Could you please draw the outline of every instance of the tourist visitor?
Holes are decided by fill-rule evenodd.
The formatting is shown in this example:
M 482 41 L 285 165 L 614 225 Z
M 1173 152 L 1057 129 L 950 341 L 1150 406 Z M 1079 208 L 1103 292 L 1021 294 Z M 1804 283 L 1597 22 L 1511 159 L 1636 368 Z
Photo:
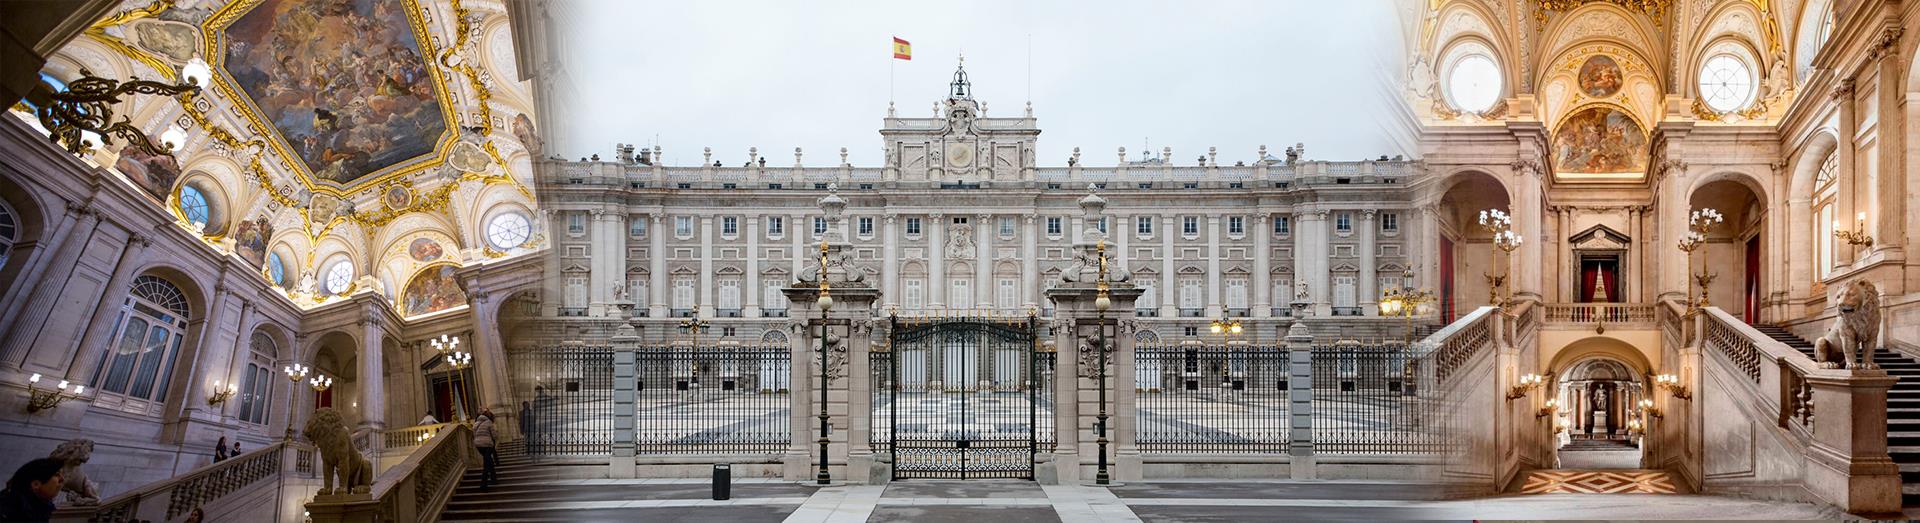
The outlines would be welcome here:
M 203 508 L 195 507 L 181 523 L 203 523 L 205 519 L 205 514 Z
M 221 436 L 216 444 L 214 453 L 213 460 L 216 463 L 223 461 L 230 456 L 225 436 Z
M 474 443 L 483 459 L 483 469 L 481 483 L 482 490 L 488 489 L 495 478 L 496 459 L 494 417 L 490 410 L 482 410 L 474 426 Z
M 229 454 L 229 458 L 237 458 L 242 452 L 240 444 L 237 440 L 233 443 L 231 451 Z
M 22 465 L 8 481 L 4 490 L 0 490 L 0 521 L 11 522 L 45 522 L 49 520 L 54 509 L 53 499 L 60 491 L 65 480 L 62 474 L 63 461 L 52 458 L 40 458 Z
M 430 411 L 425 416 L 418 421 L 416 425 L 431 425 L 441 423 Z
M 531 442 L 534 428 L 535 427 L 533 413 L 529 401 L 523 401 L 518 417 L 518 425 L 521 439 Z

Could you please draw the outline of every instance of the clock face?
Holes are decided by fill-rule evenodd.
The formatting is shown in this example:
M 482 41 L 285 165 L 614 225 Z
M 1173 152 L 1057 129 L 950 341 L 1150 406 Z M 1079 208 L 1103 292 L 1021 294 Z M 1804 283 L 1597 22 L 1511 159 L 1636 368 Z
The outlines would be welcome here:
M 946 150 L 947 156 L 947 163 L 952 166 L 963 167 L 970 165 L 973 159 L 973 151 L 971 145 L 964 143 L 953 143 L 948 145 Z

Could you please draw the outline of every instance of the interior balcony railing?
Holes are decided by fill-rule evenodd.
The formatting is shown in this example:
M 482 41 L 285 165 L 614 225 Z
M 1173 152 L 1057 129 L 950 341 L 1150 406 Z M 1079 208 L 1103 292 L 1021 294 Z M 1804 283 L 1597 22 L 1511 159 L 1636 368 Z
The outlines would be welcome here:
M 454 425 L 454 423 L 441 423 L 437 424 L 421 425 L 387 430 L 383 432 L 384 445 L 383 449 L 389 451 L 401 449 L 410 449 L 418 446 L 429 440 L 440 432 Z
M 332 496 L 319 498 L 305 506 L 314 523 L 357 521 L 429 522 L 437 520 L 468 468 L 475 465 L 469 458 L 477 455 L 472 444 L 472 431 L 464 425 L 454 424 L 451 429 L 442 430 L 409 455 L 405 461 L 377 475 L 368 495 Z
M 1551 323 L 1576 323 L 1585 324 L 1600 323 L 1652 325 L 1655 321 L 1655 306 L 1651 304 L 1623 303 L 1555 303 L 1545 305 L 1545 321 Z
M 197 507 L 209 514 L 247 514 L 242 519 L 270 520 L 277 518 L 270 509 L 264 515 L 243 504 L 261 499 L 258 490 L 278 488 L 285 479 L 316 479 L 317 456 L 314 447 L 298 441 L 277 443 L 167 479 L 149 484 L 105 499 L 95 506 L 65 506 L 57 510 L 52 522 L 89 522 L 180 521 Z

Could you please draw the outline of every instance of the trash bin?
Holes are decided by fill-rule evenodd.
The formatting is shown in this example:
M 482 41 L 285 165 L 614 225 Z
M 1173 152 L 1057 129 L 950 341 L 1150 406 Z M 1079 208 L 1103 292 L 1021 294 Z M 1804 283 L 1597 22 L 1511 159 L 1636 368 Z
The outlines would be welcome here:
M 730 466 L 727 464 L 715 464 L 713 467 L 713 473 L 712 500 L 728 500 L 730 497 L 730 485 L 731 479 Z

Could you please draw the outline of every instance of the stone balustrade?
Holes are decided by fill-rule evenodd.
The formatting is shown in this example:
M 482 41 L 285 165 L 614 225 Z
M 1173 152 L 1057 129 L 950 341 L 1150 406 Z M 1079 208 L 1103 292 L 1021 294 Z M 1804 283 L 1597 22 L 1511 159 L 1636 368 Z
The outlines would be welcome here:
M 1629 303 L 1557 303 L 1545 305 L 1545 321 L 1551 323 L 1579 323 L 1583 324 L 1604 323 L 1635 324 L 1653 324 L 1656 318 L 1654 305 Z
M 451 430 L 441 430 L 404 461 L 376 477 L 370 493 L 318 496 L 305 506 L 313 523 L 377 521 L 435 521 L 450 498 L 467 468 L 474 465 L 469 456 L 477 456 L 472 444 L 472 431 L 464 425 L 451 424 Z
M 254 489 L 278 487 L 283 478 L 283 471 L 292 470 L 295 477 L 310 478 L 312 474 L 311 459 L 305 459 L 308 466 L 302 469 L 303 456 L 308 456 L 312 448 L 301 442 L 281 442 L 171 478 L 157 482 L 108 498 L 93 506 L 69 506 L 58 509 L 52 520 L 58 522 L 85 522 L 178 521 L 196 508 L 210 507 Z

